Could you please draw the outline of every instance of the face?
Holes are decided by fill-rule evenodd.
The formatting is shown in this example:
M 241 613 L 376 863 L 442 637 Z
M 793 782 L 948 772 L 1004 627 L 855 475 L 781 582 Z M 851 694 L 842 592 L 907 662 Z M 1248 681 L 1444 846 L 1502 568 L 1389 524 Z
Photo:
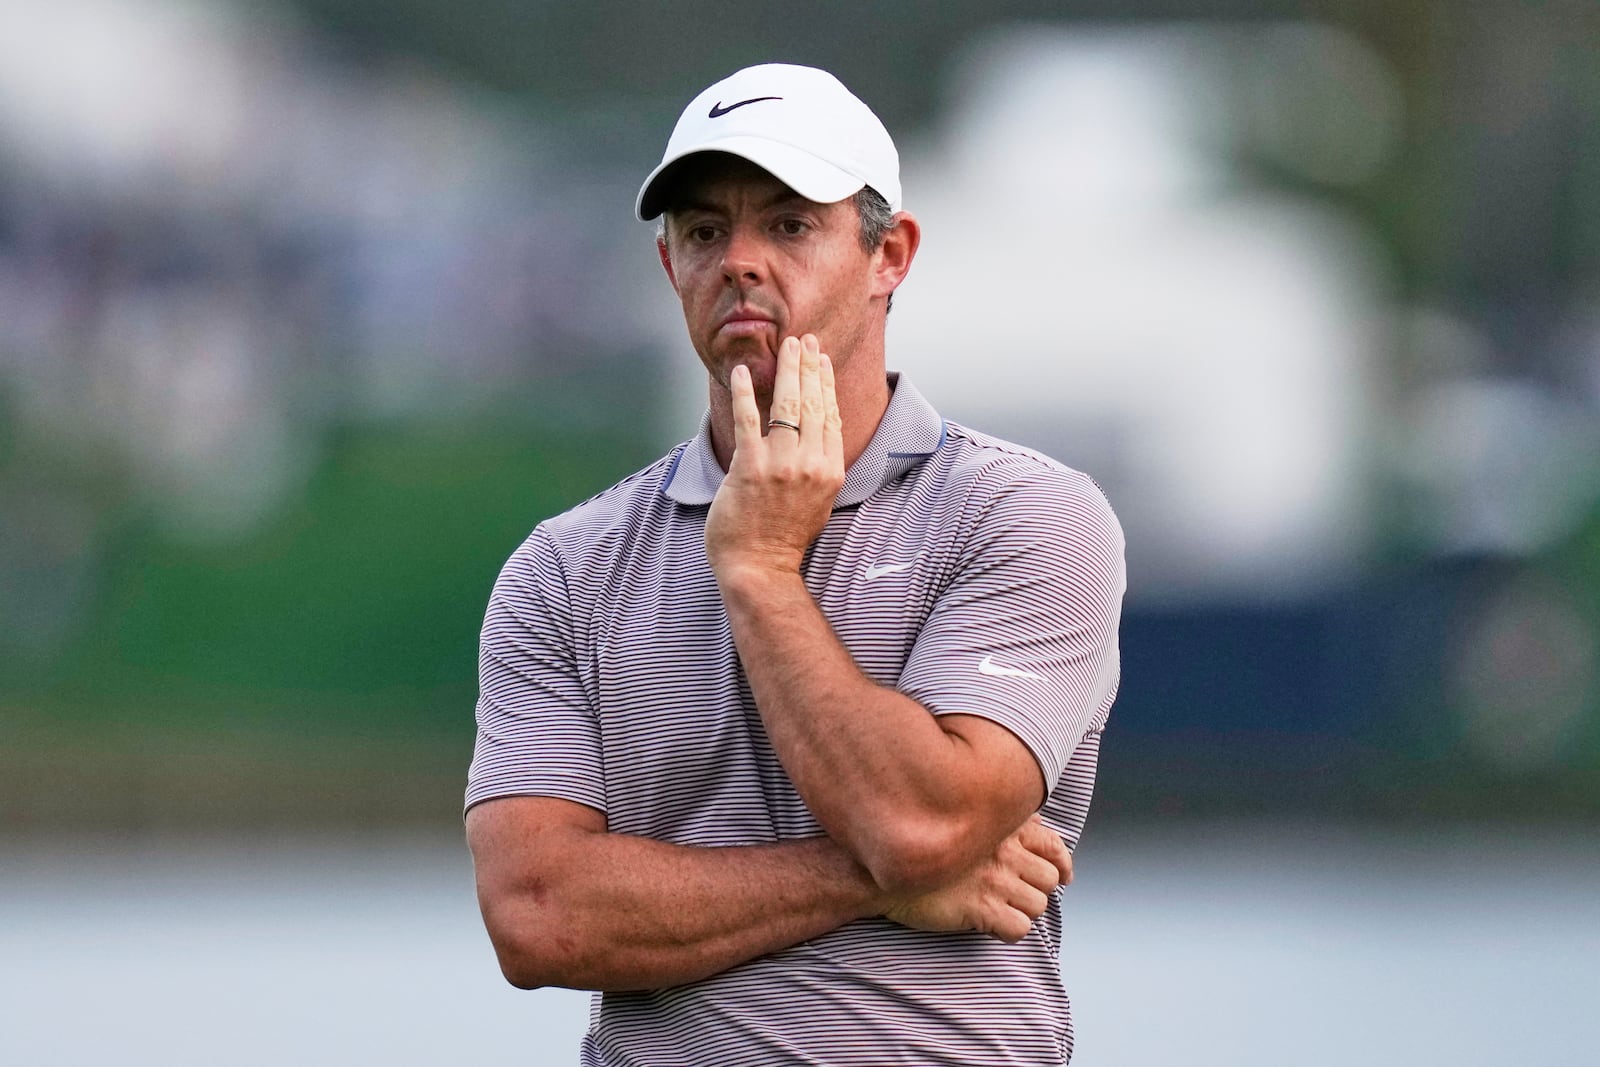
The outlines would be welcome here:
M 875 317 L 881 330 L 882 308 L 873 309 L 875 256 L 860 245 L 858 212 L 850 200 L 825 205 L 804 199 L 767 172 L 735 156 L 711 156 L 683 178 L 666 216 L 663 261 L 680 299 L 690 338 L 717 387 L 727 388 L 732 368 L 742 362 L 749 367 L 758 397 L 770 397 L 778 350 L 783 338 L 813 332 L 840 371 L 869 334 Z

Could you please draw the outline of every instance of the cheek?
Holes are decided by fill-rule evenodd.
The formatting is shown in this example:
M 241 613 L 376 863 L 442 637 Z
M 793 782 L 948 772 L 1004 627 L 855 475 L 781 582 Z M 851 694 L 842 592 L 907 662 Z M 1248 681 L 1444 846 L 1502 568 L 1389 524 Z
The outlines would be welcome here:
M 833 318 L 850 315 L 857 298 L 864 292 L 861 279 L 848 269 L 835 264 L 818 264 L 815 283 L 812 293 L 816 313 Z
M 703 268 L 691 262 L 687 262 L 682 265 L 679 275 L 678 295 L 684 308 L 688 310 L 704 307 L 715 301 L 717 294 L 717 287 L 710 283 L 708 274 Z

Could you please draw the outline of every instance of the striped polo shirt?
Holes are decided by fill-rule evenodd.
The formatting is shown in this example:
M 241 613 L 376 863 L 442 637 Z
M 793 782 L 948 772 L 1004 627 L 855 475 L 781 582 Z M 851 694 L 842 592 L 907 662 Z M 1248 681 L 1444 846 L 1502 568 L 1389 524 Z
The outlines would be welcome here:
M 708 419 L 697 437 L 599 495 L 540 525 L 509 559 L 494 587 L 482 632 L 477 740 L 465 802 L 515 795 L 561 797 L 605 812 L 609 830 L 693 846 L 737 846 L 819 836 L 823 832 L 785 773 L 763 729 L 703 546 L 704 522 L 723 473 L 712 452 Z M 915 699 L 935 715 L 957 712 L 987 717 L 1011 730 L 1031 751 L 1051 784 L 1043 819 L 1075 847 L 1089 807 L 1099 746 L 1120 675 L 1117 635 L 1124 578 L 1121 528 L 1093 480 L 1040 454 L 944 421 L 904 376 L 891 375 L 892 399 L 868 448 L 849 469 L 830 519 L 803 562 L 804 582 L 864 674 Z M 1066 1063 L 1073 1048 L 1069 1006 L 1060 976 L 1061 896 L 1059 890 L 1026 939 L 1010 945 L 977 933 L 929 934 L 873 917 L 682 987 L 597 995 L 580 1057 L 584 1065 L 784 1064 L 881 1065 Z

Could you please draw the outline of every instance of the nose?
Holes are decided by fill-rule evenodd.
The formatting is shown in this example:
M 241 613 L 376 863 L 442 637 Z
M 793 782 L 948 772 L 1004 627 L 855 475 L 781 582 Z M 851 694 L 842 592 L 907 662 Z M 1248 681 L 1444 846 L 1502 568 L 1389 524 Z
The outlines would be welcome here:
M 725 278 L 730 285 L 741 287 L 760 283 L 762 277 L 762 263 L 759 237 L 746 227 L 737 226 L 731 229 L 725 246 L 722 267 Z

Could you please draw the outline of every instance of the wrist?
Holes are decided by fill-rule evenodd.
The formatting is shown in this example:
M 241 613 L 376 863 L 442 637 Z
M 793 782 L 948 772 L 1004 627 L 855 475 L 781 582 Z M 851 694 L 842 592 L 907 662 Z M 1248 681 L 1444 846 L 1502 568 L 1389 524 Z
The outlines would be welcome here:
M 902 894 L 893 893 L 880 886 L 866 867 L 861 864 L 842 847 L 832 843 L 842 865 L 844 882 L 848 887 L 848 893 L 854 919 L 880 917 L 897 908 L 903 908 L 910 899 Z
M 833 914 L 835 921 L 841 924 L 864 918 L 880 916 L 899 901 L 879 887 L 868 870 L 845 849 L 830 837 L 825 835 L 786 844 L 782 847 L 798 849 L 805 857 L 803 883 L 815 887 L 807 892 L 818 893 L 817 900 Z
M 799 560 L 776 555 L 765 555 L 750 553 L 740 553 L 736 555 L 725 555 L 711 559 L 712 570 L 719 586 L 724 594 L 745 597 L 761 595 L 789 584 L 803 585 Z

